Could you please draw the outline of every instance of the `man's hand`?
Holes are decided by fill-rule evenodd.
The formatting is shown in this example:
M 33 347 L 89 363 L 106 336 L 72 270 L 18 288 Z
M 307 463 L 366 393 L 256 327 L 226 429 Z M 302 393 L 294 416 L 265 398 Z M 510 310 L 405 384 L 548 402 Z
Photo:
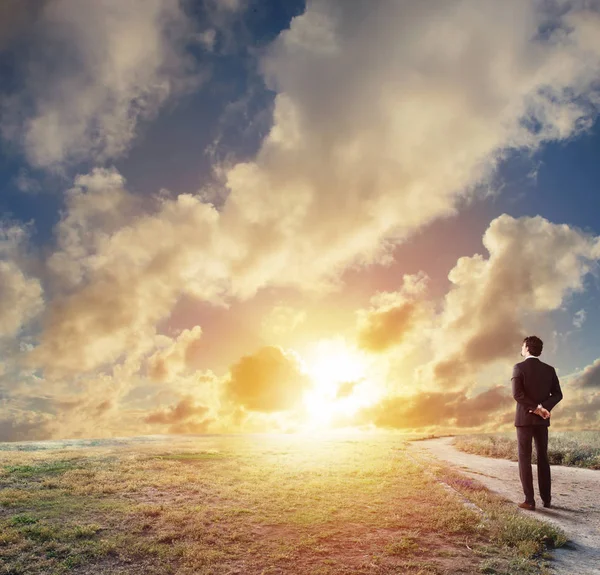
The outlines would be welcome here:
M 538 405 L 538 407 L 534 410 L 530 410 L 530 412 L 540 416 L 544 419 L 549 419 L 550 417 L 550 413 L 547 409 L 540 405 Z

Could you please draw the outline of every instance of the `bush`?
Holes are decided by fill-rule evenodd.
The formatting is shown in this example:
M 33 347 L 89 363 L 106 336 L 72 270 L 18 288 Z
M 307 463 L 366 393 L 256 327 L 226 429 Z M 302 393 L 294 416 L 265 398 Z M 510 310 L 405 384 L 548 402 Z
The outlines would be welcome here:
M 559 465 L 574 466 L 600 470 L 600 431 L 586 431 L 584 432 L 561 432 L 551 433 L 549 437 L 548 456 L 551 465 Z M 454 445 L 459 449 L 466 452 L 491 457 L 506 459 L 514 461 L 518 459 L 517 443 L 514 434 L 497 434 L 495 435 L 478 435 L 460 436 L 455 439 Z M 534 448 L 531 462 L 537 463 L 537 458 Z

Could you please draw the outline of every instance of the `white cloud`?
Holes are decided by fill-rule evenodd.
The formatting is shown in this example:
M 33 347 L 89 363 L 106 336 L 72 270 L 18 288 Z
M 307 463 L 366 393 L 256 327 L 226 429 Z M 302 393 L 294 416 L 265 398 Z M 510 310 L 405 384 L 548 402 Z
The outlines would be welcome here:
M 275 305 L 263 319 L 261 327 L 265 337 L 274 341 L 278 341 L 283 336 L 294 332 L 299 326 L 305 322 L 306 318 L 306 311 L 285 305 Z
M 153 379 L 161 381 L 172 379 L 174 375 L 177 375 L 187 370 L 194 365 L 195 356 L 202 346 L 201 338 L 202 332 L 200 326 L 196 326 L 190 330 L 185 330 L 175 339 L 169 338 L 163 335 L 164 346 L 153 354 L 148 360 L 148 375 Z
M 48 373 L 92 371 L 131 355 L 137 360 L 153 351 L 157 323 L 167 317 L 182 293 L 215 303 L 231 297 L 250 298 L 263 286 L 294 286 L 317 291 L 335 286 L 348 266 L 390 261 L 392 247 L 432 220 L 451 214 L 492 173 L 507 147 L 534 149 L 547 140 L 568 138 L 590 124 L 597 103 L 596 82 L 600 68 L 599 14 L 568 9 L 544 37 L 539 31 L 549 20 L 540 3 L 520 0 L 464 0 L 355 2 L 315 0 L 271 46 L 261 65 L 269 86 L 277 92 L 272 129 L 254 160 L 223 169 L 230 193 L 221 212 L 202 201 L 203 194 L 153 200 L 144 205 L 128 191 L 117 171 L 97 169 L 77 179 L 67 195 L 64 215 L 57 229 L 58 246 L 46 264 L 53 297 L 37 347 L 28 355 Z M 100 1 L 84 7 L 74 0 L 52 0 L 42 19 L 81 60 L 74 70 L 33 71 L 26 90 L 35 107 L 25 122 L 25 144 L 32 165 L 49 166 L 79 157 L 102 159 L 121 153 L 129 145 L 139 119 L 153 113 L 178 84 L 188 77 L 179 39 L 186 20 L 175 0 L 135 2 Z M 446 299 L 439 348 L 459 367 L 506 357 L 521 335 L 520 312 L 554 310 L 570 291 L 581 289 L 581 279 L 600 254 L 599 241 L 572 229 L 539 219 L 501 217 L 493 221 L 484 239 L 491 256 L 460 259 L 450 277 L 454 285 Z
M 39 168 L 58 168 L 63 162 L 94 159 L 100 162 L 119 155 L 128 149 L 140 120 L 153 116 L 168 97 L 190 86 L 195 79 L 183 45 L 190 32 L 188 20 L 177 0 L 95 0 L 91 2 L 76 0 L 48 0 L 38 18 L 30 22 L 30 59 L 21 66 L 26 76 L 23 91 L 4 101 L 5 111 L 2 128 L 5 137 L 19 142 L 23 145 L 30 164 Z
M 17 188 L 22 192 L 26 194 L 34 194 L 38 193 L 41 189 L 41 185 L 39 181 L 29 175 L 25 169 L 21 169 L 18 175 L 13 180 Z
M 314 0 L 274 42 L 261 64 L 269 87 L 276 91 L 274 124 L 254 162 L 239 163 L 227 172 L 227 184 L 231 191 L 223 211 L 223 225 L 244 249 L 235 288 L 244 295 L 267 283 L 324 287 L 349 265 L 386 261 L 394 242 L 401 241 L 429 221 L 454 213 L 459 199 L 473 195 L 476 185 L 486 180 L 507 148 L 535 148 L 546 140 L 568 138 L 587 125 L 595 115 L 595 84 L 600 68 L 600 43 L 589 29 L 600 30 L 600 15 L 567 11 L 553 34 L 544 39 L 539 31 L 549 19 L 537 2 L 447 1 L 415 3 L 392 0 L 369 3 Z
M 586 319 L 586 313 L 585 309 L 579 309 L 574 315 L 573 320 L 573 324 L 577 329 L 581 328 Z
M 25 325 L 42 311 L 44 305 L 43 296 L 43 290 L 39 279 L 33 275 L 33 265 L 27 253 L 28 233 L 23 227 L 16 225 L 3 225 L 0 221 L 0 337 L 12 336 L 18 333 Z
M 452 286 L 446 297 L 433 342 L 437 360 L 432 365 L 434 378 L 447 384 L 464 385 L 465 375 L 473 373 L 487 364 L 517 355 L 525 330 L 528 314 L 542 313 L 557 309 L 570 294 L 583 290 L 583 278 L 595 267 L 600 256 L 600 239 L 565 225 L 554 224 L 539 216 L 518 218 L 502 215 L 491 222 L 482 240 L 490 255 L 487 259 L 479 254 L 459 259 L 449 275 Z
M 67 194 L 67 206 L 63 220 L 58 224 L 59 249 L 48 258 L 49 281 L 55 287 L 56 295 L 49 306 L 39 344 L 30 355 L 31 360 L 50 369 L 78 372 L 90 370 L 117 360 L 126 352 L 131 355 L 154 339 L 156 323 L 168 315 L 181 293 L 187 293 L 207 301 L 218 301 L 229 282 L 227 263 L 229 244 L 217 236 L 218 214 L 213 207 L 190 195 L 181 195 L 174 200 L 156 198 L 140 212 L 138 200 L 124 189 L 121 177 L 113 170 L 95 170 L 92 174 L 76 180 L 78 185 Z
M 114 234 L 132 222 L 136 217 L 144 214 L 146 210 L 142 198 L 129 193 L 125 189 L 125 180 L 115 169 L 104 169 L 96 168 L 90 174 L 77 176 L 74 187 L 68 190 L 65 195 L 67 210 L 55 229 L 58 249 L 47 258 L 47 266 L 56 289 L 71 290 L 82 285 L 102 262 L 93 256 L 98 253 Z
M 78 369 L 91 369 L 106 361 L 113 361 L 136 342 L 140 333 L 153 337 L 155 323 L 166 316 L 181 292 L 212 301 L 224 297 L 250 298 L 264 285 L 289 285 L 317 291 L 335 285 L 342 271 L 350 265 L 389 260 L 392 246 L 429 221 L 456 211 L 456 202 L 491 172 L 505 146 L 536 146 L 546 138 L 564 137 L 575 132 L 578 123 L 557 125 L 557 109 L 585 111 L 600 62 L 600 47 L 585 30 L 599 21 L 592 13 L 583 21 L 577 14 L 567 13 L 563 28 L 548 40 L 535 39 L 545 17 L 530 2 L 440 2 L 430 5 L 385 1 L 367 5 L 323 0 L 309 3 L 305 14 L 294 19 L 289 30 L 281 33 L 262 63 L 269 84 L 278 91 L 273 126 L 255 161 L 238 164 L 225 173 L 230 194 L 220 213 L 201 201 L 202 196 L 185 195 L 140 209 L 116 172 L 101 169 L 79 178 L 68 196 L 65 215 L 58 228 L 59 248 L 49 261 L 53 284 L 70 291 L 53 302 L 40 345 L 31 355 Z M 543 283 L 535 289 L 534 305 L 558 296 L 556 289 Z M 524 116 L 539 123 L 536 133 L 524 128 Z M 488 233 L 489 248 L 493 252 L 496 235 Z M 474 259 L 469 266 L 477 274 L 478 264 Z M 571 93 L 569 101 L 554 95 Z M 80 353 L 67 352 L 74 345 Z

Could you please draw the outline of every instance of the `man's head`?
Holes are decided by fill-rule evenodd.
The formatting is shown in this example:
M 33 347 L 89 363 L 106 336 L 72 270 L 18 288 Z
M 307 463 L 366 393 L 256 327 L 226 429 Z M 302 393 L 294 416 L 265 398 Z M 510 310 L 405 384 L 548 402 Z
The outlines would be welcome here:
M 541 339 L 534 335 L 532 336 L 524 337 L 521 353 L 522 356 L 531 355 L 537 357 L 541 354 L 543 347 L 543 343 Z

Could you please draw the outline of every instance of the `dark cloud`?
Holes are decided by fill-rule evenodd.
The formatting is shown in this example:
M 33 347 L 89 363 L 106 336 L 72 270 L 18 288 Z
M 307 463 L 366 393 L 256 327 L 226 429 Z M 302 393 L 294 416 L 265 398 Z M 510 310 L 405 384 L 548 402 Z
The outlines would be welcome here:
M 514 402 L 502 387 L 498 386 L 470 398 L 462 391 L 444 393 L 440 392 L 425 393 L 408 397 L 394 397 L 386 399 L 374 407 L 363 411 L 361 418 L 365 423 L 370 422 L 380 427 L 402 429 L 409 429 L 425 427 L 469 427 L 484 426 L 497 421 L 499 417 L 504 417 L 505 413 Z
M 460 385 L 460 378 L 467 372 L 466 363 L 462 357 L 456 355 L 450 358 L 438 361 L 433 367 L 433 371 L 436 381 L 440 381 L 445 382 L 449 385 L 453 386 Z
M 41 420 L 35 417 L 28 418 L 8 418 L 0 420 L 0 442 L 37 441 L 52 439 L 52 433 L 49 420 Z
M 242 357 L 230 370 L 230 378 L 226 385 L 227 392 L 233 401 L 252 411 L 271 412 L 286 410 L 294 407 L 300 400 L 303 392 L 310 384 L 308 377 L 302 373 L 299 361 L 294 354 L 286 354 L 281 348 L 267 345 L 254 354 Z
M 595 360 L 592 364 L 587 366 L 581 373 L 576 376 L 572 383 L 574 385 L 581 388 L 600 388 L 600 358 Z
M 111 409 L 114 405 L 112 401 L 110 400 L 106 400 L 99 403 L 96 407 L 96 414 L 99 415 Z
M 598 358 L 573 377 L 566 380 L 561 379 L 561 388 L 563 392 L 564 398 L 553 411 L 553 420 L 563 429 L 597 429 L 600 422 L 600 358 Z
M 46 0 L 3 0 L 0 3 L 0 51 L 8 47 L 12 41 L 21 39 L 32 23 L 37 17 L 46 4 Z
M 446 358 L 437 361 L 433 366 L 433 373 L 436 381 L 445 388 L 451 387 L 458 388 L 464 386 L 464 378 L 475 372 L 480 368 L 494 361 L 517 356 L 525 332 L 514 318 L 508 317 L 507 311 L 499 306 L 486 313 L 482 313 L 482 317 L 489 321 L 480 320 L 478 324 L 473 321 L 472 330 L 477 324 L 477 331 L 469 336 L 462 349 Z
M 358 343 L 363 349 L 374 352 L 381 352 L 401 342 L 406 332 L 411 329 L 415 315 L 416 303 L 408 301 L 389 309 L 373 311 L 365 316 L 358 337 Z
M 598 257 L 598 239 L 571 226 L 555 224 L 539 216 L 514 218 L 504 213 L 491 222 L 483 237 L 483 243 L 489 253 L 488 259 L 479 254 L 460 258 L 448 276 L 452 286 L 446 295 L 438 327 L 439 340 L 435 359 L 430 366 L 432 378 L 443 388 L 460 385 L 460 378 L 476 373 L 478 369 L 493 362 L 518 356 L 522 340 L 527 333 L 528 314 L 547 312 L 559 308 L 569 294 L 583 289 L 583 278 L 589 273 Z
M 495 420 L 496 416 L 500 414 L 504 417 L 506 410 L 515 404 L 514 400 L 503 387 L 497 386 L 479 394 L 471 399 L 459 400 L 455 410 L 456 421 L 456 425 L 460 427 L 470 427 L 484 425 L 490 422 L 490 416 Z M 512 410 L 509 411 L 512 417 Z
M 469 328 L 464 329 L 462 334 L 458 325 L 452 325 L 448 329 L 450 336 L 454 332 L 458 338 L 463 337 L 464 332 L 471 332 L 467 336 L 462 349 L 434 363 L 433 372 L 436 382 L 445 387 L 461 387 L 464 382 L 460 379 L 472 374 L 481 367 L 498 360 L 517 356 L 525 332 L 515 317 L 509 317 L 516 311 L 509 306 L 499 303 L 495 308 L 483 303 L 482 308 L 476 311 L 478 318 L 473 320 Z
M 191 396 L 187 396 L 175 405 L 165 410 L 159 410 L 152 413 L 144 418 L 144 423 L 157 424 L 178 424 L 186 421 L 193 417 L 202 418 L 208 413 L 209 409 L 204 406 L 195 404 Z

